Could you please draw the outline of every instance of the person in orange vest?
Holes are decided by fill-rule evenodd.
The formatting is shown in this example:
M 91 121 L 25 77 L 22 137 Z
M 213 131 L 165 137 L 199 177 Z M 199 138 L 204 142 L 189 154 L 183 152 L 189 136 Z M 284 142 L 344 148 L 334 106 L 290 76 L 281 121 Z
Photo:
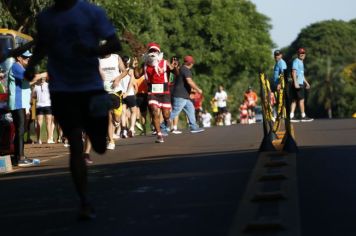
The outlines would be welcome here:
M 249 86 L 247 91 L 245 92 L 244 96 L 244 100 L 248 101 L 247 102 L 248 109 L 249 123 L 254 123 L 256 122 L 255 115 L 255 109 L 258 99 L 257 94 L 253 91 L 251 86 Z

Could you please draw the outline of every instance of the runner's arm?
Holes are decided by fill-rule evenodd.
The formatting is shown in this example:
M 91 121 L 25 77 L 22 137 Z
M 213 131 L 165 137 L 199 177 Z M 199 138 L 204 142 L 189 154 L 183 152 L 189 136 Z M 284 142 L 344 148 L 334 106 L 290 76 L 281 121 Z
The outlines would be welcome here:
M 114 88 L 119 85 L 120 81 L 128 74 L 128 71 L 126 69 L 120 56 L 118 58 L 118 67 L 121 73 L 120 75 L 116 77 L 113 81 L 112 88 Z

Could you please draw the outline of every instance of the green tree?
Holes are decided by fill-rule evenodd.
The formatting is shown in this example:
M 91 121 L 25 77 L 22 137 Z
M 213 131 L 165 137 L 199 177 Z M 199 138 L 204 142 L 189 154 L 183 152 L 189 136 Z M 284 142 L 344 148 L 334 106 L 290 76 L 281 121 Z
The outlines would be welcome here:
M 286 58 L 290 66 L 295 53 L 300 46 L 306 48 L 307 56 L 305 60 L 306 76 L 312 88 L 309 92 L 307 102 L 307 111 L 311 112 L 313 117 L 348 117 L 356 110 L 352 111 L 356 106 L 356 97 L 351 95 L 354 90 L 349 82 L 345 80 L 342 74 L 343 67 L 356 62 L 356 19 L 348 22 L 337 20 L 328 20 L 310 25 L 302 30 L 295 41 L 286 50 Z

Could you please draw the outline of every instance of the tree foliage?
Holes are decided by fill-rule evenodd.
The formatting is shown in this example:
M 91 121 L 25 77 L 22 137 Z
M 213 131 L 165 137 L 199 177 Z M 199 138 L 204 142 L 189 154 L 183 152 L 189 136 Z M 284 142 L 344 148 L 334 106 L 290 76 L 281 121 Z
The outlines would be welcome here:
M 272 65 L 271 50 L 273 43 L 268 32 L 271 27 L 267 17 L 257 12 L 255 6 L 249 0 L 147 0 L 123 1 L 91 0 L 106 9 L 109 16 L 120 33 L 121 38 L 124 43 L 124 53 L 130 55 L 140 55 L 144 47 L 149 41 L 154 41 L 160 44 L 167 58 L 176 55 L 181 58 L 188 54 L 193 55 L 196 61 L 194 69 L 194 79 L 203 88 L 207 102 L 217 89 L 218 84 L 224 85 L 228 92 L 231 100 L 230 109 L 237 110 L 237 104 L 242 100 L 244 91 L 250 84 L 258 87 L 258 70 L 265 70 Z M 10 24 L 2 25 L 18 29 L 22 27 L 25 31 L 35 34 L 32 28 L 34 17 L 38 11 L 49 4 L 51 0 L 34 0 L 30 1 L 14 0 L 1 0 L 1 4 L 10 12 L 14 21 Z
M 307 56 L 305 60 L 306 74 L 307 79 L 312 86 L 307 101 L 308 110 L 316 117 L 330 117 L 330 110 L 331 108 L 333 117 L 350 117 L 352 113 L 356 111 L 356 90 L 352 83 L 351 79 L 346 79 L 345 68 L 356 62 L 356 19 L 348 22 L 337 20 L 328 20 L 310 25 L 302 30 L 295 41 L 288 47 L 286 55 L 287 61 L 291 61 L 299 47 L 304 47 L 307 51 Z

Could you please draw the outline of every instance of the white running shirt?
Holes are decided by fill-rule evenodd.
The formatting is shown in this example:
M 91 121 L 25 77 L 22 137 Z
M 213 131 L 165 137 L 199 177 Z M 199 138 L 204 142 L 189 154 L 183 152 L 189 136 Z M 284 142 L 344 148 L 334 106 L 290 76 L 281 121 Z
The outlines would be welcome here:
M 119 85 L 113 89 L 111 87 L 113 83 L 113 80 L 121 74 L 120 70 L 119 69 L 119 55 L 115 54 L 111 54 L 109 57 L 105 58 L 100 58 L 99 60 L 99 64 L 100 68 L 102 71 L 104 76 L 103 81 L 104 79 L 104 89 L 108 92 L 116 92 L 124 90 Z
M 36 104 L 36 108 L 44 107 L 48 107 L 51 106 L 50 94 L 49 91 L 48 84 L 47 82 L 43 82 L 41 85 L 37 85 L 37 83 L 34 87 L 33 90 L 36 94 L 36 100 L 37 100 Z
M 227 101 L 227 93 L 224 91 L 218 92 L 220 91 L 216 92 L 215 97 L 214 97 L 217 101 L 217 103 L 218 107 L 222 108 L 227 106 L 226 99 Z

